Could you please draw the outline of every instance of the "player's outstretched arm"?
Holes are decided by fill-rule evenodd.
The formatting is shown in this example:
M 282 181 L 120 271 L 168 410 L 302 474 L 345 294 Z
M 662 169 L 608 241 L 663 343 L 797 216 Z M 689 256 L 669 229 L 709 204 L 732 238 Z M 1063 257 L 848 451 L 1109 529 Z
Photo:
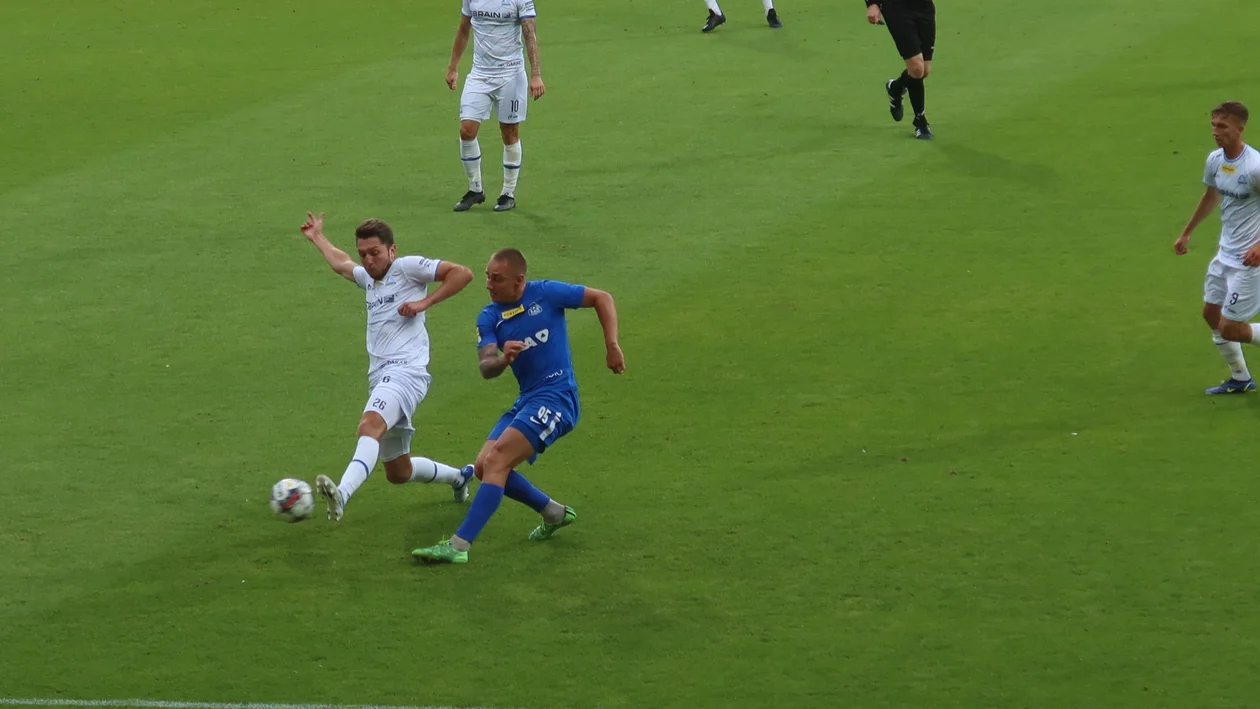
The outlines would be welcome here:
M 535 17 L 521 19 L 522 33 L 530 66 L 529 91 L 530 96 L 536 100 L 542 97 L 545 92 L 545 85 L 541 76 L 541 63 L 537 35 Z
M 1174 245 L 1175 254 L 1182 255 L 1188 253 L 1188 244 L 1192 233 L 1207 217 L 1221 201 L 1221 196 L 1216 187 L 1207 186 L 1194 212 Z
M 453 43 L 451 58 L 446 77 L 446 83 L 451 90 L 456 90 L 458 83 L 458 66 L 469 40 L 471 31 L 471 17 L 461 14 L 461 19 Z
M 417 314 L 425 311 L 434 305 L 451 297 L 468 285 L 473 280 L 473 274 L 469 268 L 449 261 L 441 261 L 436 270 L 435 280 L 441 282 L 441 286 L 421 300 L 404 303 L 399 309 L 399 313 L 407 317 L 412 317 Z
M 308 211 L 308 220 L 300 227 L 304 236 L 316 246 L 334 272 L 350 281 L 354 281 L 353 271 L 356 265 L 350 256 L 333 245 L 324 235 L 322 230 L 324 217 L 323 213 L 316 215 Z
M 618 343 L 619 330 L 618 317 L 613 298 L 609 292 L 589 287 L 585 287 L 581 308 L 594 308 L 603 330 L 607 354 L 607 365 L 611 371 L 618 374 L 624 372 L 626 368 L 623 354 Z

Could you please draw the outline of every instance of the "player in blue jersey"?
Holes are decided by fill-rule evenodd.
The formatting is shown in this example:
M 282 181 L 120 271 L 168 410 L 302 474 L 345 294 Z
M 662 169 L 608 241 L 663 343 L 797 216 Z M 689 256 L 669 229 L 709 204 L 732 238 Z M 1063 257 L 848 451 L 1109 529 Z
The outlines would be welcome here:
M 516 249 L 503 249 L 492 255 L 485 272 L 492 303 L 482 310 L 477 319 L 479 369 L 485 379 L 495 378 L 510 366 L 521 390 L 518 398 L 493 428 L 475 462 L 475 473 L 481 482 L 464 521 L 453 537 L 431 547 L 416 549 L 411 554 L 420 561 L 431 563 L 467 563 L 469 548 L 506 496 L 540 512 L 544 520 L 528 537 L 541 542 L 577 519 L 573 509 L 550 498 L 514 469 L 527 461 L 533 465 L 538 456 L 576 426 L 580 415 L 580 404 L 566 325 L 565 309 L 594 308 L 604 333 L 607 367 L 617 375 L 625 371 L 624 356 L 618 344 L 618 319 L 612 295 L 597 289 L 550 280 L 526 281 L 526 258 Z

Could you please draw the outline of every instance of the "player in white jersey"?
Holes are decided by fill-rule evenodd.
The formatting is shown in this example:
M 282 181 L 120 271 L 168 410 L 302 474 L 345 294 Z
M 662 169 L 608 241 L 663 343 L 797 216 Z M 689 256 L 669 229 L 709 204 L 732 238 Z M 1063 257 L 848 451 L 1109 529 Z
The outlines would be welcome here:
M 481 150 L 477 137 L 481 122 L 489 119 L 493 108 L 499 120 L 503 144 L 504 179 L 501 194 L 494 207 L 495 211 L 508 211 L 516 206 L 515 194 L 522 160 L 522 148 L 519 137 L 519 125 L 526 120 L 528 100 L 541 98 L 546 90 L 542 79 L 533 0 L 462 0 L 461 20 L 456 33 L 446 79 L 449 88 L 454 91 L 458 83 L 458 65 L 472 33 L 473 45 L 472 70 L 466 78 L 460 104 L 461 157 L 469 182 L 469 189 L 453 209 L 460 213 L 486 200 L 481 178 Z M 522 44 L 528 53 L 530 72 L 526 75 Z
M 1243 142 L 1243 134 L 1249 115 L 1247 108 L 1239 102 L 1225 102 L 1211 112 L 1213 134 L 1218 148 L 1208 156 L 1203 179 L 1206 189 L 1194 213 L 1174 245 L 1175 254 L 1187 254 L 1191 232 L 1220 204 L 1222 226 L 1218 251 L 1208 267 L 1205 279 L 1203 317 L 1212 330 L 1214 342 L 1231 371 L 1231 377 L 1205 392 L 1209 394 L 1243 393 L 1257 387 L 1247 367 L 1240 343 L 1260 344 L 1260 322 L 1255 326 L 1247 322 L 1260 312 L 1260 152 Z
M 726 18 L 717 0 L 705 0 L 709 14 L 705 24 L 702 28 L 702 32 L 709 33 L 726 22 Z M 779 19 L 772 0 L 762 0 L 767 22 L 770 28 L 777 29 L 783 26 Z
M 414 428 L 414 412 L 427 393 L 431 378 L 427 371 L 429 360 L 429 340 L 425 322 L 427 309 L 461 291 L 472 279 L 472 271 L 463 265 L 416 256 L 398 256 L 392 229 L 377 218 L 365 221 L 356 230 L 356 243 L 362 266 L 355 263 L 348 255 L 329 242 L 323 233 L 323 214 L 309 214 L 300 231 L 316 246 L 334 271 L 366 291 L 369 394 L 358 429 L 358 442 L 355 452 L 338 485 L 325 475 L 318 475 L 315 485 L 328 504 L 328 519 L 340 520 L 349 499 L 370 475 L 378 460 L 383 460 L 387 479 L 394 484 L 443 482 L 452 486 L 456 502 L 466 501 L 472 465 L 462 471 L 423 457 L 410 457 L 410 443 Z M 428 284 L 441 281 L 441 286 L 429 294 Z

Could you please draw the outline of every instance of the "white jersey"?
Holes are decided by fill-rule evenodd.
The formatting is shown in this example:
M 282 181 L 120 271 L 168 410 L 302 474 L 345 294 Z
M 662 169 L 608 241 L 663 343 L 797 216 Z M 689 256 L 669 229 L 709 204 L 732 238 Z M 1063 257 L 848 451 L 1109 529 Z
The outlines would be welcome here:
M 1223 149 L 1217 149 L 1210 154 L 1205 167 L 1204 180 L 1205 185 L 1216 188 L 1222 196 L 1221 209 L 1222 230 L 1220 237 L 1219 258 L 1228 265 L 1243 268 L 1243 255 L 1260 241 L 1260 152 L 1245 144 L 1242 154 L 1234 160 L 1227 160 Z
M 373 381 L 383 369 L 396 367 L 426 372 L 430 354 L 430 348 L 424 312 L 410 318 L 404 316 L 397 311 L 406 302 L 424 299 L 427 294 L 427 285 L 436 280 L 439 261 L 419 256 L 404 256 L 396 259 L 382 280 L 374 281 L 363 266 L 356 266 L 353 273 L 356 284 L 365 290 L 367 315 L 366 344 L 369 357 L 369 379 Z
M 471 18 L 473 41 L 472 75 L 485 76 L 509 76 L 523 71 L 525 64 L 521 25 L 522 20 L 532 18 L 536 15 L 533 0 L 462 0 L 462 15 Z

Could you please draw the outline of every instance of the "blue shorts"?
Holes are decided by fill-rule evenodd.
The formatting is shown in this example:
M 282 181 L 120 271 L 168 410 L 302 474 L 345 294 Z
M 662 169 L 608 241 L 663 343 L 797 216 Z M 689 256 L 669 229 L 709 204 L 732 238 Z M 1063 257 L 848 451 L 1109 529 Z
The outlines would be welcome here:
M 548 390 L 544 389 L 524 394 L 517 399 L 509 410 L 502 415 L 487 438 L 493 440 L 497 439 L 509 428 L 517 429 L 532 443 L 535 452 L 527 461 L 534 464 L 538 456 L 557 440 L 575 428 L 580 414 L 580 406 L 577 392 L 572 390 Z

